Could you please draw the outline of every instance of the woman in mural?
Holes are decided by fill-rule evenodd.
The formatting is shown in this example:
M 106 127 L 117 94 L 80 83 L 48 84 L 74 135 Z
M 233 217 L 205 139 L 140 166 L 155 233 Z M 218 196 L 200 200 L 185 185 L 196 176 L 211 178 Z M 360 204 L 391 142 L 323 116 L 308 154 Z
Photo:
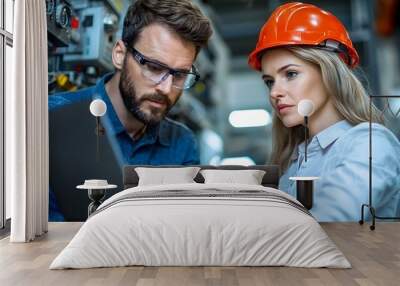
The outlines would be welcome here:
M 362 203 L 368 203 L 369 179 L 369 118 L 374 122 L 372 126 L 373 145 L 372 182 L 373 194 L 372 201 L 378 216 L 398 216 L 400 211 L 400 144 L 396 136 L 381 124 L 378 110 L 374 105 L 370 115 L 368 94 L 352 71 L 359 63 L 358 55 L 343 24 L 333 15 L 313 5 L 300 3 L 288 3 L 277 8 L 261 29 L 257 46 L 249 57 L 249 66 L 262 72 L 262 78 L 269 90 L 269 100 L 274 110 L 273 131 L 273 161 L 281 166 L 282 175 L 280 182 L 280 189 L 294 196 L 296 195 L 296 183 L 288 178 L 294 176 L 318 176 L 319 178 L 314 184 L 314 203 L 311 212 L 319 221 L 356 221 L 360 219 L 360 211 Z M 311 100 L 315 108 L 309 119 L 309 131 L 310 137 L 307 149 L 307 161 L 304 160 L 305 154 L 303 116 L 298 113 L 298 102 L 304 99 Z

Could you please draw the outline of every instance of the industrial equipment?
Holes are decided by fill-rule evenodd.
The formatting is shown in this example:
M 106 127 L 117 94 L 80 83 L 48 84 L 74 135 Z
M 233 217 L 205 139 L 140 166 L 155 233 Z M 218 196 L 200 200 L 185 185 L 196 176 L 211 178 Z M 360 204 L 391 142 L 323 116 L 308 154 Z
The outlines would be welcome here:
M 70 41 L 71 33 L 71 26 L 72 8 L 70 2 L 66 0 L 46 0 L 47 27 L 48 31 L 48 36 L 49 42 L 52 47 L 64 47 L 68 45 Z

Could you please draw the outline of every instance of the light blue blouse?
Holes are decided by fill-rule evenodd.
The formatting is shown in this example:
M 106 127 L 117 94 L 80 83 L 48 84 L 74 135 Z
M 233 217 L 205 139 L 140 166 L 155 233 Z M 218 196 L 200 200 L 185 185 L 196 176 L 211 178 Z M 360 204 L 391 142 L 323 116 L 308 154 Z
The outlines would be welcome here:
M 368 203 L 369 193 L 369 123 L 365 122 L 354 126 L 344 120 L 335 124 L 315 135 L 309 143 L 307 150 L 307 162 L 304 162 L 304 142 L 296 148 L 291 158 L 291 163 L 280 179 L 279 188 L 295 197 L 296 193 L 296 183 L 288 179 L 292 176 L 318 176 L 319 180 L 314 181 L 314 200 L 313 207 L 310 211 L 318 221 L 359 221 L 361 213 L 361 204 Z M 372 124 L 372 204 L 376 209 L 376 215 L 383 217 L 400 216 L 400 142 L 392 132 L 380 124 Z M 366 218 L 369 218 L 369 210 L 365 209 Z

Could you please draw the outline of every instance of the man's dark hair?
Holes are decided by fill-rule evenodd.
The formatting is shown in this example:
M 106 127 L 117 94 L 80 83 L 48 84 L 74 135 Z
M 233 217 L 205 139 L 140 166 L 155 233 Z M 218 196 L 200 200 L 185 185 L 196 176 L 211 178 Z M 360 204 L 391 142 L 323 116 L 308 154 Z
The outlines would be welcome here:
M 176 33 L 185 40 L 194 44 L 197 52 L 203 47 L 207 45 L 208 40 L 212 33 L 211 25 L 209 19 L 205 17 L 198 7 L 189 0 L 137 0 L 129 7 L 124 20 L 124 25 L 122 33 L 122 40 L 130 45 L 134 45 L 137 40 L 138 36 L 145 27 L 151 24 L 156 23 L 164 25 Z

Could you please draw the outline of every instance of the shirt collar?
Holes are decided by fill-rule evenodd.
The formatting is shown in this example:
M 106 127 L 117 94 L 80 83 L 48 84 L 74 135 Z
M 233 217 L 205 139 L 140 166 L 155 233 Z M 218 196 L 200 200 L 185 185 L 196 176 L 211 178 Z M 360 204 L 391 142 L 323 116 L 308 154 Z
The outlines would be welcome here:
M 171 142 L 170 143 L 171 139 L 170 132 L 167 132 L 166 128 L 165 119 L 163 119 L 160 123 L 156 125 L 152 125 L 148 126 L 146 131 L 141 138 L 137 140 L 142 140 L 146 142 L 146 143 L 153 144 L 158 140 L 161 144 L 165 146 L 169 146 Z
M 110 134 L 116 136 L 121 133 L 126 133 L 125 129 L 123 125 L 119 119 L 114 109 L 106 90 L 105 85 L 114 75 L 114 73 L 108 73 L 99 80 L 96 85 L 95 89 L 96 91 L 93 98 L 98 98 L 102 99 L 106 103 L 107 109 L 106 115 L 104 119 L 109 127 L 107 131 L 112 133 Z M 155 143 L 158 137 L 160 143 L 166 146 L 169 146 L 171 142 L 171 138 L 168 126 L 168 124 L 164 118 L 158 125 L 148 126 L 146 131 L 143 135 L 138 141 L 143 140 L 151 144 Z
M 158 131 L 159 139 L 160 143 L 166 146 L 169 146 L 171 143 L 173 138 L 172 137 L 171 128 L 171 124 L 173 124 L 170 119 L 166 117 L 166 118 L 163 119 L 158 126 L 159 127 Z
M 319 144 L 320 148 L 324 149 L 326 148 L 333 143 L 340 137 L 349 130 L 352 126 L 348 121 L 344 120 L 342 120 L 332 125 L 318 133 L 312 141 L 317 140 L 318 144 Z M 300 150 L 298 145 L 294 150 L 290 158 L 291 160 L 295 160 L 297 159 L 299 155 L 297 154 L 301 151 Z M 299 145 L 302 146 L 304 145 L 304 142 Z M 310 142 L 311 146 L 312 142 Z
M 318 141 L 321 148 L 324 149 L 330 145 L 334 142 L 351 128 L 352 128 L 352 126 L 348 121 L 344 120 L 342 120 L 321 131 L 321 132 L 316 135 L 316 137 Z

